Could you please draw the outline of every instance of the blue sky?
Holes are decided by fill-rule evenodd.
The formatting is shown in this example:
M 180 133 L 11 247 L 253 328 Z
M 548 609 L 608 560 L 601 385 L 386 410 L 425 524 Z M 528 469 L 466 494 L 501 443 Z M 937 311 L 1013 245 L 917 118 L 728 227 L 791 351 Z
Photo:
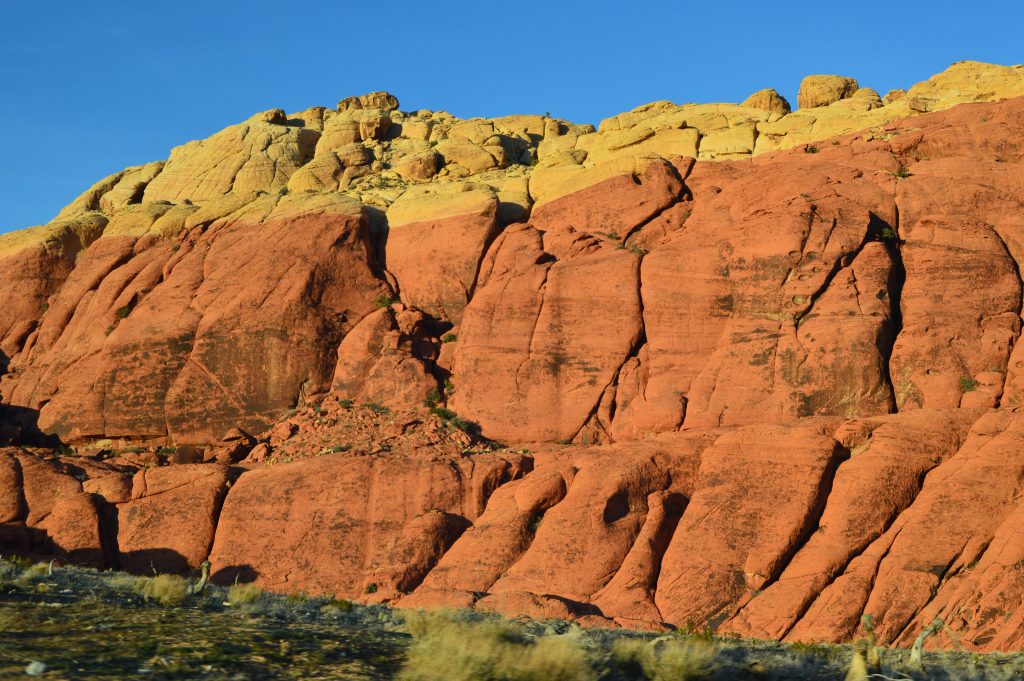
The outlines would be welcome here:
M 1024 62 L 1024 2 L 980 0 L 969 2 L 748 2 L 538 1 L 352 2 L 236 2 L 177 0 L 162 3 L 0 0 L 0 232 L 46 221 L 92 183 L 126 166 L 166 158 L 171 147 L 209 134 L 276 105 L 293 112 L 315 105 L 333 105 L 344 96 L 385 88 L 398 96 L 404 109 L 443 109 L 462 117 L 543 111 L 578 122 L 592 122 L 649 101 L 739 101 L 761 87 L 775 87 L 793 102 L 801 77 L 812 72 L 849 75 L 881 92 L 920 81 L 960 59 L 973 59 L 1008 64 Z

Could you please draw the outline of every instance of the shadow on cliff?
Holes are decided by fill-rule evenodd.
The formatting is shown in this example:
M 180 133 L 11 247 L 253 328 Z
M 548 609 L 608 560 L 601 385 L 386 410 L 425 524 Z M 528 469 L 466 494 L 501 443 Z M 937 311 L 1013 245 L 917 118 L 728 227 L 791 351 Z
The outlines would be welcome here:
M 42 447 L 56 449 L 61 448 L 64 444 L 58 436 L 43 432 L 38 425 L 39 411 L 32 409 L 4 404 L 0 404 L 0 446 L 21 446 Z
M 120 569 L 133 574 L 150 576 L 156 574 L 172 574 L 187 575 L 193 571 L 192 567 L 183 555 L 171 549 L 156 548 L 133 551 L 121 552 L 119 556 Z
M 225 586 L 229 586 L 236 583 L 248 583 L 253 582 L 258 578 L 259 574 L 251 565 L 233 565 L 214 571 L 211 577 L 211 581 L 215 584 Z
M 0 446 L 29 446 L 53 448 L 59 448 L 63 444 L 58 436 L 47 434 L 40 430 L 38 423 L 39 414 L 37 410 L 0 403 Z M 9 357 L 4 353 L 0 351 L 0 377 L 6 375 L 9 365 Z

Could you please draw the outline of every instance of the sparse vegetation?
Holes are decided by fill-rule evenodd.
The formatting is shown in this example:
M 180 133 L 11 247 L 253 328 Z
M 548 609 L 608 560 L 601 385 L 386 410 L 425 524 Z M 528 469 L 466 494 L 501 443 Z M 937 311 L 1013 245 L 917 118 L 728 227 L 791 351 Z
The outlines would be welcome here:
M 374 306 L 379 309 L 391 307 L 397 301 L 389 294 L 380 294 L 373 299 Z
M 453 333 L 449 332 L 442 335 L 440 339 L 442 343 L 453 343 L 457 341 L 457 335 Z
M 894 230 L 890 227 L 883 227 L 879 232 L 879 238 L 883 241 L 891 241 L 896 240 L 897 236 Z
M 367 402 L 362 404 L 362 406 L 378 414 L 386 414 L 391 413 L 389 409 L 377 403 L 371 402 Z
M 474 422 L 459 416 L 454 412 L 445 408 L 437 406 L 430 407 L 430 413 L 440 418 L 449 426 L 455 428 L 472 436 L 479 436 L 481 431 L 480 426 Z
M 418 613 L 355 603 L 329 596 L 260 594 L 240 607 L 241 598 L 228 596 L 233 589 L 212 585 L 175 605 L 139 595 L 157 580 L 71 567 L 50 569 L 47 564 L 8 558 L 0 562 L 0 678 L 20 678 L 30 660 L 44 661 L 52 678 L 96 679 L 149 678 L 306 678 L 329 679 L 378 678 L 514 681 L 551 679 L 619 681 L 697 679 L 760 679 L 770 681 L 809 679 L 842 679 L 850 669 L 867 670 L 867 678 L 912 680 L 969 678 L 999 681 L 1022 678 L 1024 656 L 919 650 L 920 667 L 909 650 L 881 649 L 872 657 L 869 638 L 854 645 L 788 644 L 714 637 L 705 627 L 686 627 L 667 635 L 587 627 L 559 620 L 505 619 L 496 615 L 467 611 Z M 184 579 L 173 577 L 180 586 L 188 587 Z
M 352 612 L 355 606 L 350 600 L 331 598 L 328 602 L 321 606 L 321 611 L 327 612 L 348 613 Z
M 188 595 L 188 585 L 185 579 L 176 575 L 162 574 L 152 577 L 138 577 L 135 586 L 136 592 L 148 600 L 154 601 L 166 606 L 180 605 Z
M 804 147 L 804 149 L 805 153 L 814 154 L 818 153 L 819 150 L 817 146 L 813 145 L 808 145 Z
M 442 399 L 442 396 L 439 390 L 435 387 L 428 390 L 423 403 L 426 407 L 430 408 L 434 407 L 440 403 Z
M 262 596 L 263 591 L 257 584 L 251 583 L 238 583 L 233 585 L 228 589 L 227 602 L 234 606 L 242 605 L 254 602 Z
M 897 171 L 892 173 L 893 176 L 900 179 L 904 179 L 912 176 L 912 173 L 904 165 L 900 165 Z
M 454 613 L 409 613 L 406 617 L 406 628 L 413 638 L 405 664 L 399 676 L 404 681 L 435 681 L 442 678 L 451 681 L 476 681 L 482 679 L 517 681 L 587 681 L 599 678 L 583 648 L 574 640 L 566 636 L 528 637 L 521 627 L 510 621 L 473 622 L 460 619 Z
M 443 420 L 447 421 L 457 417 L 458 416 L 454 412 L 442 407 L 435 406 L 430 409 L 430 413 L 437 416 Z
M 696 639 L 685 640 L 675 637 L 663 637 L 652 641 L 629 639 L 617 641 L 612 644 L 612 656 L 620 670 L 629 678 L 640 678 L 655 681 L 685 681 L 707 678 L 713 670 L 717 652 L 713 643 Z
M 963 376 L 965 377 L 961 377 L 959 382 L 961 391 L 964 393 L 975 391 L 979 385 L 979 381 L 967 376 Z
M 130 313 L 132 309 L 132 305 L 125 305 L 118 308 L 115 312 L 115 316 L 118 320 L 122 320 L 126 318 Z

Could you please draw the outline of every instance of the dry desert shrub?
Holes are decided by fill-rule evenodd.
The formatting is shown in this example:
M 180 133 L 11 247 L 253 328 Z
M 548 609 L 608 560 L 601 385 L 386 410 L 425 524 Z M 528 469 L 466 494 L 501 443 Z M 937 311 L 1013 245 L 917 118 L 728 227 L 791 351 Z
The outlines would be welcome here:
M 188 593 L 188 585 L 185 579 L 176 575 L 163 574 L 150 578 L 137 578 L 135 588 L 138 593 L 148 600 L 153 600 L 163 605 L 178 605 L 184 601 Z
M 435 681 L 442 678 L 448 681 L 592 681 L 597 675 L 584 650 L 575 640 L 564 636 L 530 637 L 512 622 L 459 620 L 455 614 L 436 613 L 408 613 L 405 628 L 413 637 L 406 663 L 398 677 L 404 681 Z
M 259 598 L 263 593 L 262 589 L 254 583 L 239 583 L 231 586 L 228 591 L 227 596 L 227 600 L 231 605 L 236 606 L 251 603 Z
M 617 667 L 631 678 L 642 678 L 654 681 L 686 681 L 708 677 L 714 669 L 714 663 L 717 653 L 715 645 L 707 641 L 663 638 L 652 641 L 633 639 L 620 640 L 613 643 L 611 653 Z

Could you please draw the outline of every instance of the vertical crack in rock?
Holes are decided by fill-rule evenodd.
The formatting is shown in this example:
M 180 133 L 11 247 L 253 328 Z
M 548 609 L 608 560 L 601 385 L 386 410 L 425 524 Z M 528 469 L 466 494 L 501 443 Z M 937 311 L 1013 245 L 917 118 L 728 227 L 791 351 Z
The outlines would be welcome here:
M 829 288 L 836 276 L 853 262 L 869 242 L 875 239 L 876 235 L 872 228 L 877 218 L 872 212 L 869 218 L 869 223 L 864 236 L 859 245 L 852 251 L 840 253 L 836 258 L 832 267 L 818 288 L 810 294 L 807 305 L 804 310 L 794 315 L 794 325 L 798 330 L 802 320 L 806 318 L 813 310 L 818 300 Z M 832 222 L 832 230 L 836 224 L 835 217 Z M 802 251 L 810 232 L 801 247 Z M 813 220 L 813 210 L 811 219 Z
M 528 553 L 536 539 L 542 521 L 546 514 L 563 502 L 568 496 L 576 478 L 577 468 L 573 467 L 573 474 L 568 476 L 563 473 L 561 477 L 564 485 L 559 496 L 551 503 L 542 503 L 537 505 L 525 514 L 517 514 L 517 521 L 521 521 L 524 531 L 524 542 L 516 547 L 517 551 L 500 572 L 479 591 L 483 593 L 489 593 L 493 587 L 511 571 Z M 523 478 L 529 477 L 529 472 Z
M 632 236 L 654 221 L 659 218 L 666 212 L 681 203 L 687 200 L 692 200 L 693 194 L 685 182 L 685 178 L 681 175 L 675 165 L 671 165 L 671 170 L 674 177 L 679 181 L 680 187 L 677 193 L 667 205 L 656 211 L 649 217 L 627 231 L 623 237 L 621 243 L 626 244 Z M 639 184 L 639 180 L 633 174 L 632 179 Z M 689 175 L 689 169 L 686 174 Z
M 504 230 L 510 225 L 498 220 L 497 227 L 493 233 L 488 234 L 479 252 L 475 267 L 472 281 L 466 292 L 467 299 L 466 303 L 467 307 L 475 294 L 480 277 L 482 267 L 487 255 L 492 247 L 504 233 Z
M 893 414 L 899 411 L 895 387 L 891 372 L 891 362 L 896 341 L 903 328 L 902 293 L 906 280 L 906 271 L 901 252 L 901 239 L 899 231 L 899 207 L 894 198 L 894 225 L 889 225 L 872 213 L 873 231 L 880 236 L 888 229 L 893 236 L 883 240 L 892 262 L 887 289 L 890 307 L 889 324 L 889 334 L 879 338 L 879 348 L 883 361 L 883 379 L 890 392 L 890 400 Z
M 951 557 L 940 573 L 936 577 L 936 584 L 931 590 L 930 596 L 916 607 L 912 612 L 907 614 L 905 623 L 898 629 L 896 634 L 891 637 L 891 642 L 895 643 L 913 636 L 922 628 L 918 620 L 920 616 L 935 600 L 948 576 L 953 577 L 948 573 L 960 559 L 970 540 L 965 538 L 963 544 Z
M 375 511 L 379 495 L 380 479 L 380 468 L 374 460 L 370 468 L 368 483 L 364 506 L 364 514 L 366 530 L 362 539 L 360 574 L 365 577 L 370 566 L 369 561 L 373 545 L 373 531 L 376 518 Z
M 810 537 L 819 529 L 821 518 L 826 508 L 828 499 L 831 493 L 836 474 L 841 464 L 850 459 L 851 454 L 849 450 L 837 442 L 819 480 L 816 494 L 804 517 L 803 524 L 795 540 L 779 557 L 761 590 L 766 589 L 777 582 L 794 557 L 807 542 Z
M 236 482 L 246 471 L 243 470 L 236 475 L 232 475 L 229 471 L 229 476 L 224 485 L 216 491 L 211 516 L 213 529 L 210 535 L 210 540 L 205 549 L 204 554 L 207 560 L 211 554 L 216 538 L 220 516 L 228 495 Z
M 925 480 L 930 473 L 941 465 L 942 461 L 938 461 L 918 475 L 912 499 L 903 507 L 896 507 L 877 532 L 873 532 L 863 538 L 859 545 L 853 547 L 843 564 L 837 567 L 817 591 L 816 595 L 808 599 L 778 637 L 779 640 L 785 640 L 793 630 L 799 624 L 821 595 L 827 591 L 840 578 L 845 575 L 853 561 L 862 556 L 864 552 L 875 542 L 885 535 L 897 522 L 915 503 L 923 488 Z M 865 595 L 865 605 L 870 595 L 870 587 Z M 958 451 L 961 443 L 956 447 Z
M 533 321 L 527 346 L 527 353 L 523 360 L 517 367 L 513 375 L 517 391 L 522 391 L 522 387 L 519 380 L 520 373 L 525 365 L 533 360 L 535 351 L 534 346 L 534 341 L 537 329 L 544 307 L 547 296 L 547 283 L 551 268 L 551 263 L 556 261 L 554 257 L 546 253 L 538 259 L 537 264 L 545 265 L 543 278 L 538 287 L 537 291 L 539 299 L 536 314 Z
M 1005 255 L 1012 265 L 1014 275 L 1021 293 L 1014 311 L 1019 318 L 1024 308 L 1024 280 L 1021 275 L 1020 266 L 1002 235 L 998 232 L 998 226 L 992 225 L 991 231 L 1003 250 Z M 1007 350 L 1006 366 L 1007 370 L 1003 373 L 1003 384 L 995 404 L 996 408 L 1000 406 L 1004 395 L 1010 368 L 1010 362 L 1015 348 L 1020 340 L 1023 324 L 1018 324 L 1014 334 L 1011 338 Z
M 636 288 L 635 288 L 638 304 L 638 315 L 639 323 L 635 339 L 603 390 L 598 395 L 594 404 L 570 439 L 574 441 L 588 425 L 596 421 L 596 425 L 605 435 L 609 442 L 612 441 L 610 431 L 617 407 L 616 399 L 618 382 L 622 369 L 629 360 L 637 357 L 647 341 L 644 317 L 644 304 L 642 292 L 642 265 L 645 254 L 639 252 L 635 273 Z M 601 423 L 598 413 L 603 402 L 605 395 L 610 389 L 612 392 L 607 424 Z

